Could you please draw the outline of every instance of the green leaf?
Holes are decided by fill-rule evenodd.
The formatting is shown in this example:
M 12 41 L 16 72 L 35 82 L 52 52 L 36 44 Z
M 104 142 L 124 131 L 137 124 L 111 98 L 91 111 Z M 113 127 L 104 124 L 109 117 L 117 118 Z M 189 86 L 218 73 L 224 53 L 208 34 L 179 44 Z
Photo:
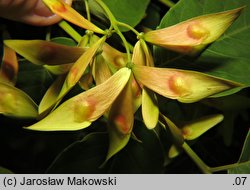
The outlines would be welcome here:
M 240 165 L 234 168 L 228 170 L 228 173 L 231 174 L 249 174 L 250 172 L 250 161 L 242 163 Z
M 106 154 L 108 146 L 108 135 L 105 133 L 91 133 L 83 138 L 81 141 L 78 141 L 74 143 L 67 147 L 64 151 L 59 154 L 47 171 L 47 173 L 101 173 L 102 171 L 99 167 L 105 159 Z
M 205 100 L 204 103 L 219 110 L 226 112 L 233 112 L 236 114 L 240 112 L 238 111 L 244 110 L 250 108 L 250 98 L 244 93 L 237 93 L 239 94 L 235 94 L 225 97 L 213 98 Z
M 250 85 L 250 64 L 249 66 L 250 56 L 249 52 L 250 46 L 250 7 L 250 1 L 241 0 L 235 1 L 227 0 L 223 1 L 211 0 L 201 0 L 198 4 L 196 0 L 180 0 L 164 17 L 161 22 L 160 28 L 166 27 L 175 24 L 193 17 L 205 14 L 218 12 L 236 8 L 243 6 L 246 6 L 240 16 L 225 33 L 225 34 L 205 50 L 198 59 L 188 59 L 185 57 L 181 59 L 177 57 L 177 55 L 158 48 L 155 53 L 160 57 L 158 60 L 160 64 L 165 63 L 169 67 L 176 67 L 186 69 L 193 69 L 205 72 L 212 75 L 226 79 L 242 83 L 246 85 Z M 177 60 L 169 62 L 173 58 Z
M 143 19 L 142 24 L 144 26 L 151 29 L 155 29 L 158 25 L 159 24 L 161 19 L 160 15 L 160 11 L 161 11 L 160 7 L 157 6 L 151 3 L 151 5 L 150 3 L 147 10 L 147 14 L 145 18 Z
M 239 161 L 240 162 L 250 161 L 250 131 L 249 131 L 246 137 L 242 151 Z
M 145 15 L 146 10 L 148 5 L 150 1 L 148 0 L 142 0 L 138 1 L 132 0 L 125 0 L 127 1 L 121 0 L 103 0 L 103 1 L 109 8 L 113 14 L 116 19 L 121 22 L 123 22 L 130 25 L 130 26 L 134 27 L 142 20 Z M 94 11 L 95 14 L 100 17 L 103 17 L 103 13 L 104 14 L 98 5 L 94 2 L 90 1 L 90 6 L 92 9 L 96 9 L 97 7 L 97 11 Z M 122 31 L 128 31 L 128 29 L 126 28 L 121 28 Z
M 12 174 L 14 173 L 10 170 L 6 168 L 0 166 L 0 174 Z
M 238 160 L 239 165 L 236 167 L 232 168 L 228 170 L 228 173 L 237 174 L 249 174 L 250 172 L 250 131 L 249 131 L 246 137 L 244 144 L 239 161 Z
M 73 46 L 77 46 L 77 44 L 73 39 L 65 37 L 57 37 L 53 38 L 49 41 L 56 43 L 68 46 L 72 46 L 73 48 Z

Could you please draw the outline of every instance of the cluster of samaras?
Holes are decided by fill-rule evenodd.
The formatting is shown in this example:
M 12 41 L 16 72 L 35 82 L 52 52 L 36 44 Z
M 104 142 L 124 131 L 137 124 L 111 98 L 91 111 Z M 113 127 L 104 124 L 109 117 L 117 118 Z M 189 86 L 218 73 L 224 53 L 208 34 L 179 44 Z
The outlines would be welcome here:
M 241 84 L 207 75 L 199 72 L 175 69 L 154 67 L 153 59 L 147 44 L 149 43 L 181 53 L 194 55 L 198 53 L 221 36 L 239 15 L 242 8 L 196 17 L 172 26 L 138 35 L 138 40 L 133 49 L 132 56 L 129 52 L 123 53 L 108 45 L 105 41 L 112 33 L 117 31 L 114 26 L 109 30 L 103 30 L 93 24 L 78 13 L 74 9 L 58 0 L 43 0 L 51 10 L 66 20 L 91 32 L 86 33 L 81 39 L 77 48 L 40 40 L 4 40 L 5 49 L 4 58 L 1 70 L 0 95 L 0 113 L 11 116 L 36 118 L 40 120 L 26 129 L 47 131 L 68 130 L 78 130 L 90 126 L 92 122 L 103 116 L 107 118 L 108 131 L 110 135 L 110 148 L 107 159 L 112 156 L 126 145 L 131 135 L 134 121 L 134 114 L 141 106 L 144 123 L 149 129 L 153 129 L 159 122 L 164 123 L 171 128 L 179 142 L 196 138 L 223 119 L 223 115 L 215 115 L 190 123 L 182 128 L 177 128 L 168 118 L 161 114 L 157 105 L 157 98 L 156 93 L 170 99 L 175 99 L 184 103 L 192 103 L 229 89 L 241 86 Z M 22 91 L 14 87 L 18 66 L 15 52 L 22 56 L 33 64 L 44 65 L 49 71 L 58 76 L 46 93 L 38 106 L 33 102 L 29 96 Z M 80 84 L 84 91 L 59 105 L 63 98 L 76 84 Z M 104 6 L 101 0 L 97 0 L 100 6 Z M 99 33 L 101 37 L 97 36 L 93 33 Z

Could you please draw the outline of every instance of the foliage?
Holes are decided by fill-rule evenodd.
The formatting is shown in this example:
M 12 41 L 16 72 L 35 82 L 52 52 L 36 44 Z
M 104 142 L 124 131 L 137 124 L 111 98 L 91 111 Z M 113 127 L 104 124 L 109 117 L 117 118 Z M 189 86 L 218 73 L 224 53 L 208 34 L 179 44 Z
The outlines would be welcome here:
M 200 0 L 181 0 L 174 2 L 167 0 L 152 1 L 146 0 L 137 1 L 127 0 L 85 0 L 73 2 L 72 8 L 58 0 L 44 0 L 45 4 L 55 13 L 64 18 L 59 24 L 46 28 L 41 34 L 23 38 L 19 33 L 37 31 L 36 27 L 32 28 L 21 24 L 18 32 L 12 30 L 14 23 L 6 20 L 3 23 L 4 33 L 8 32 L 13 39 L 8 39 L 3 34 L 3 53 L 0 71 L 0 129 L 2 153 L 0 172 L 33 173 L 182 173 L 214 173 L 218 172 L 239 173 L 250 173 L 250 148 L 249 117 L 250 100 L 248 87 L 250 83 L 249 73 L 250 3 L 245 0 L 232 1 Z

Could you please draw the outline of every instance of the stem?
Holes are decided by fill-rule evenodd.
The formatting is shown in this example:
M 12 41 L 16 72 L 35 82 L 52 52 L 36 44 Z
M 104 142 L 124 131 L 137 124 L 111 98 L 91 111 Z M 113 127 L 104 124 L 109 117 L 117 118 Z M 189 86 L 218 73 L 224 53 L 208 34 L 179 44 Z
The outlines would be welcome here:
M 46 38 L 45 36 L 46 41 L 50 41 L 51 37 L 51 27 L 50 25 L 47 29 L 46 34 Z
M 189 156 L 196 164 L 201 170 L 202 172 L 206 174 L 210 174 L 212 173 L 210 169 L 198 156 L 190 147 L 185 141 L 182 146 L 182 147 L 184 150 Z
M 133 52 L 134 46 L 127 42 L 127 43 L 129 47 L 130 52 Z
M 237 163 L 227 165 L 215 167 L 210 167 L 210 169 L 209 169 L 212 173 L 224 170 L 226 170 L 241 166 L 241 165 L 245 165 L 248 161 L 249 162 L 248 160 L 247 162 Z
M 113 25 L 118 25 L 116 24 L 117 22 L 115 18 L 110 10 L 106 5 L 106 4 L 101 1 L 103 0 L 95 0 L 102 8 L 104 10 L 108 17 L 112 26 Z
M 82 37 L 81 36 L 81 35 L 77 32 L 65 21 L 61 21 L 60 23 L 59 21 L 59 26 L 68 34 L 77 42 L 79 43 L 80 42 Z
M 129 29 L 137 35 L 137 36 L 141 34 L 139 32 L 129 25 L 125 23 L 121 22 L 120 23 L 118 20 L 117 25 L 125 27 Z
M 126 50 L 128 62 L 129 64 L 131 62 L 130 47 L 126 40 L 124 36 L 118 28 L 117 26 L 117 30 L 115 25 L 114 28 L 115 29 L 117 34 L 118 34 L 122 41 Z
M 160 2 L 167 6 L 171 8 L 176 4 L 170 0 L 159 0 L 159 2 Z
M 86 11 L 87 14 L 87 18 L 90 22 L 91 20 L 90 11 L 89 7 L 88 0 L 84 0 Z
M 120 30 L 118 26 L 118 22 L 119 23 L 114 16 L 110 10 L 106 5 L 106 4 L 101 1 L 103 0 L 95 0 L 103 9 L 107 15 L 109 19 L 111 24 L 111 28 L 113 27 L 116 33 L 118 34 L 122 41 L 126 50 L 128 62 L 129 64 L 131 61 L 130 48 L 128 43 L 126 39 Z
M 164 124 L 159 120 L 158 119 L 158 123 L 162 126 L 165 131 L 166 129 L 166 125 Z
M 196 164 L 200 169 L 203 173 L 207 174 L 211 174 L 213 172 L 211 172 L 209 167 L 200 159 L 196 153 L 192 150 L 188 144 L 184 141 L 182 145 L 181 146 L 183 149 Z M 160 121 L 158 122 L 166 131 L 166 125 Z

